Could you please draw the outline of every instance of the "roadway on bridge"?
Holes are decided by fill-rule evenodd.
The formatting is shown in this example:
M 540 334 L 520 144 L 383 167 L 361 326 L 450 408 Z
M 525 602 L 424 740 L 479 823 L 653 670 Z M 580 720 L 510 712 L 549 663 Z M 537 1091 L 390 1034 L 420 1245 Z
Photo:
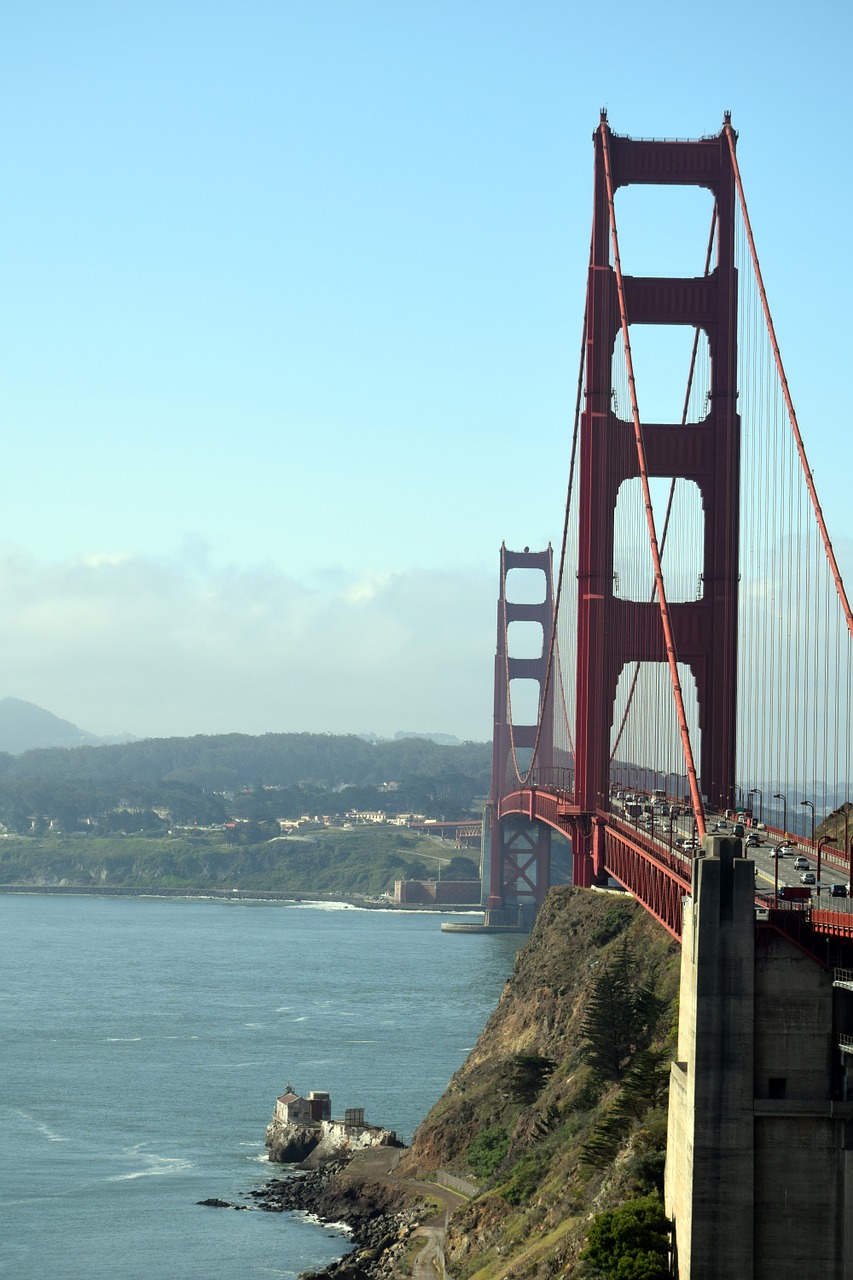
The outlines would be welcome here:
M 810 845 L 795 839 L 785 840 L 774 832 L 755 827 L 747 829 L 747 835 L 758 839 L 761 844 L 745 849 L 745 855 L 753 861 L 756 869 L 756 887 L 760 892 L 773 891 L 777 881 L 776 864 L 778 860 L 778 887 L 804 887 L 801 877 L 806 873 L 805 869 L 794 864 L 798 857 L 807 858 L 809 871 L 817 877 L 817 859 Z M 639 834 L 664 848 L 682 853 L 686 861 L 692 858 L 694 850 L 676 847 L 693 839 L 695 828 L 692 816 L 686 814 L 670 819 L 669 815 L 656 815 L 652 830 L 625 814 L 625 801 L 611 799 L 613 813 L 635 826 Z M 813 905 L 822 909 L 846 912 L 853 911 L 853 899 L 849 895 L 849 874 L 847 869 L 834 866 L 824 854 L 821 867 L 821 883 L 810 886 Z M 734 823 L 720 815 L 709 814 L 706 818 L 710 834 L 733 834 Z M 843 886 L 848 889 L 848 896 L 835 896 L 830 891 L 830 886 Z M 787 852 L 777 855 L 778 846 L 783 846 Z

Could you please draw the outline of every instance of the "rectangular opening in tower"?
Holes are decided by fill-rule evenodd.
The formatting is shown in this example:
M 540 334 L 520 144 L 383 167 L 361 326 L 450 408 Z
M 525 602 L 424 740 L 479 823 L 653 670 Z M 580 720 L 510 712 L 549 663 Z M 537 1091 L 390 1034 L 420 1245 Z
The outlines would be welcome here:
M 709 189 L 692 186 L 642 184 L 638 183 L 618 188 L 615 194 L 615 208 L 622 266 L 625 273 L 634 276 L 700 277 L 703 273 L 714 208 L 714 197 Z
M 505 586 L 506 598 L 508 602 L 521 604 L 541 604 L 546 600 L 547 592 L 547 582 L 545 572 L 537 568 L 524 568 L 516 567 L 508 570 L 505 579 Z
M 705 517 L 699 487 L 690 480 L 656 477 L 649 481 L 656 534 L 661 555 L 665 591 L 670 604 L 701 599 L 703 592 Z M 621 599 L 646 603 L 652 602 L 655 582 L 653 561 L 641 480 L 637 478 L 622 482 L 618 492 L 614 521 L 614 595 Z
M 541 657 L 544 651 L 544 636 L 542 624 L 534 621 L 516 620 L 509 623 L 507 629 L 507 650 L 509 658 L 530 659 L 537 659 Z
M 538 723 L 541 691 L 539 680 L 520 677 L 509 680 L 509 707 L 511 724 L 518 726 L 530 726 Z
M 633 787 L 648 791 L 660 788 L 668 794 L 676 794 L 685 777 L 685 765 L 670 671 L 666 663 L 625 663 L 618 679 L 611 731 L 610 783 L 618 787 Z M 693 753 L 698 760 L 701 747 L 696 684 L 690 666 L 677 663 Z
M 657 424 L 701 423 L 708 417 L 711 368 L 707 334 L 688 325 L 672 324 L 629 324 L 629 334 L 640 423 Z M 612 365 L 613 408 L 620 420 L 633 425 L 633 413 L 629 387 L 627 362 L 621 332 L 614 346 Z

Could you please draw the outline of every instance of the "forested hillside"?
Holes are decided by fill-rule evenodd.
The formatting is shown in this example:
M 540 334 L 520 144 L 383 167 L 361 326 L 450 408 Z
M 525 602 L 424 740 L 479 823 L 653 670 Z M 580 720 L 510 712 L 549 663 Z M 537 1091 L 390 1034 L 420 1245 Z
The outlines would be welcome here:
M 0 754 L 0 821 L 12 832 L 24 833 L 32 830 L 32 820 L 54 822 L 68 832 L 93 819 L 108 829 L 123 830 L 127 822 L 108 817 L 120 810 L 152 815 L 155 808 L 166 811 L 163 823 L 221 823 L 233 814 L 258 821 L 297 817 L 306 812 L 345 812 L 350 808 L 385 808 L 394 812 L 424 812 L 433 817 L 457 817 L 469 811 L 474 800 L 485 795 L 489 786 L 490 745 L 482 742 L 447 747 L 423 738 L 369 742 L 358 737 L 303 733 L 251 736 L 238 734 L 145 740 L 118 745 L 34 750 L 20 755 Z M 133 826 L 157 825 L 156 817 L 143 818 Z

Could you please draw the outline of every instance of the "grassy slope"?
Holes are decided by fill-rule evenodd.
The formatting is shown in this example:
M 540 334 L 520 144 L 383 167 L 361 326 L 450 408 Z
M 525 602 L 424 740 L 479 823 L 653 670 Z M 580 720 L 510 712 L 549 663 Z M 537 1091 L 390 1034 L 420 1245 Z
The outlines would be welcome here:
M 661 1009 L 649 1038 L 664 1060 L 670 1057 L 676 1015 L 679 951 L 670 938 L 637 904 L 625 899 L 569 889 L 552 890 L 527 946 L 519 953 L 514 974 L 475 1049 L 417 1132 L 403 1167 L 424 1176 L 440 1167 L 477 1182 L 484 1190 L 451 1222 L 447 1244 L 448 1267 L 458 1280 L 500 1280 L 581 1275 L 577 1258 L 593 1214 L 651 1189 L 660 1173 L 665 1139 L 665 1101 L 659 1091 L 641 1117 L 618 1118 L 619 1086 L 596 1084 L 584 1053 L 583 1027 L 590 996 L 601 973 L 627 945 L 637 983 L 653 986 Z M 520 1086 L 519 1063 L 539 1055 L 554 1061 L 551 1077 L 532 1090 Z M 484 1133 L 507 1151 L 491 1175 L 482 1176 Z M 583 1157 L 585 1144 L 597 1145 L 600 1154 L 592 1164 Z M 668 1077 L 668 1062 L 662 1062 L 658 1080 Z

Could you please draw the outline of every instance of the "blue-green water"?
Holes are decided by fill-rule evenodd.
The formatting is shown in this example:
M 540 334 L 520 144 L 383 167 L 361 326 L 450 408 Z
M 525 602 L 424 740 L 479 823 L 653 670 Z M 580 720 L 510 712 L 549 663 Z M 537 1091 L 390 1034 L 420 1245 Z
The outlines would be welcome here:
M 247 1280 L 252 1277 L 289 1277 L 337 1258 L 350 1247 L 346 1235 L 300 1217 L 199 1207 L 195 1202 L 211 1196 L 234 1202 L 280 1169 L 265 1162 L 263 1140 L 275 1098 L 289 1082 L 299 1091 L 328 1089 L 336 1116 L 349 1106 L 364 1106 L 368 1120 L 397 1130 L 406 1142 L 473 1045 L 510 974 L 518 936 L 442 935 L 438 916 L 275 903 L 48 896 L 0 896 L 0 1274 L 19 1279 L 52 1276 L 62 1280 Z

